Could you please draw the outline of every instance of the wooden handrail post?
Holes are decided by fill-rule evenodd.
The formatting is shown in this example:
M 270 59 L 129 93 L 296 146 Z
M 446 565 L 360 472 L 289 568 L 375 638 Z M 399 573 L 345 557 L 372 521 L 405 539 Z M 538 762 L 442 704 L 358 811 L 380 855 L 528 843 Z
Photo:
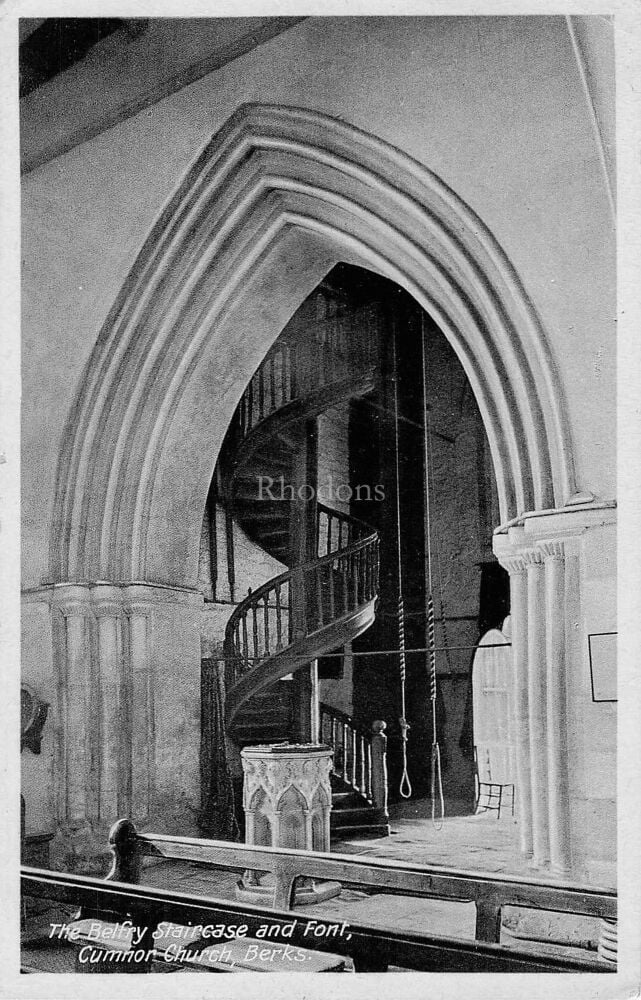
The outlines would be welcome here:
M 386 722 L 377 720 L 372 723 L 371 755 L 372 761 L 372 777 L 371 775 L 373 805 L 382 811 L 384 820 L 388 820 L 388 785 L 386 755 L 387 738 L 385 734 Z
M 113 855 L 112 868 L 107 876 L 107 880 L 139 885 L 142 868 L 142 858 L 138 833 L 133 822 L 128 819 L 119 819 L 111 828 L 109 835 L 109 845 Z
M 480 941 L 498 943 L 500 942 L 501 927 L 501 903 L 494 898 L 481 898 L 476 901 L 476 909 L 475 940 Z

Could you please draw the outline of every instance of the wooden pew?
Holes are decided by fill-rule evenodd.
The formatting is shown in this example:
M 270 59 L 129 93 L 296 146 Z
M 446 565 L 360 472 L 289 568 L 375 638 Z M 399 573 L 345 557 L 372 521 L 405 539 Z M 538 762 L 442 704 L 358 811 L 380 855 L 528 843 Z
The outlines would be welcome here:
M 534 879 L 519 881 L 514 878 L 393 861 L 235 844 L 218 841 L 139 833 L 131 821 L 121 819 L 111 830 L 110 843 L 115 859 L 106 882 L 25 868 L 23 873 L 23 892 L 88 906 L 82 916 L 108 921 L 134 913 L 147 929 L 164 921 L 176 923 L 246 923 L 250 937 L 259 925 L 294 923 L 290 945 L 352 958 L 356 971 L 383 971 L 391 964 L 405 968 L 444 971 L 613 971 L 614 967 L 589 956 L 571 959 L 525 953 L 500 945 L 501 908 L 508 905 L 616 919 L 616 894 L 610 891 L 571 884 L 550 884 Z M 440 937 L 424 932 L 396 932 L 349 924 L 350 937 L 315 938 L 304 931 L 310 916 L 291 911 L 296 879 L 302 877 L 336 881 L 374 892 L 471 902 L 476 906 L 476 941 Z M 270 872 L 274 878 L 274 909 L 141 887 L 140 883 L 145 857 L 193 861 L 224 870 Z

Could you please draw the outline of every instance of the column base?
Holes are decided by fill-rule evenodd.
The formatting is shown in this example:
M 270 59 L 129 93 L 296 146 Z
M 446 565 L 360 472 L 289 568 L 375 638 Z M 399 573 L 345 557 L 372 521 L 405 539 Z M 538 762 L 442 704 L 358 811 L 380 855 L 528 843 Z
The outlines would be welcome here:
M 319 881 L 311 879 L 300 880 L 295 889 L 293 906 L 300 906 L 313 905 L 339 895 L 342 887 L 340 883 L 333 881 Z M 273 879 L 267 876 L 263 882 L 251 882 L 246 876 L 236 884 L 235 895 L 238 900 L 256 905 L 261 904 L 272 905 L 275 888 Z
M 617 921 L 602 917 L 600 934 L 597 952 L 601 961 L 616 967 L 618 958 L 618 932 Z
M 549 859 L 543 858 L 543 859 L 533 856 L 528 862 L 527 867 L 531 869 L 540 870 L 544 870 L 548 872 L 550 868 L 550 863 Z

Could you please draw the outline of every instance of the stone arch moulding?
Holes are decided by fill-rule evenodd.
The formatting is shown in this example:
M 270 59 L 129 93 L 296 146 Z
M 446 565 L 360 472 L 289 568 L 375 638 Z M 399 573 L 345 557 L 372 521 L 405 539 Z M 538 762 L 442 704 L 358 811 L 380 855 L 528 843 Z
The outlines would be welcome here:
M 293 107 L 243 104 L 207 145 L 158 219 L 142 249 L 100 333 L 69 418 L 58 468 L 50 559 L 52 581 L 159 581 L 147 566 L 147 544 L 155 484 L 163 464 L 172 424 L 212 340 L 261 272 L 274 266 L 274 251 L 288 236 L 324 245 L 335 260 L 348 260 L 379 272 L 403 285 L 436 320 L 456 351 L 470 381 L 486 427 L 494 463 L 503 522 L 526 511 L 563 506 L 575 490 L 569 426 L 560 385 L 542 326 L 515 272 L 497 242 L 474 212 L 429 169 L 376 137 L 326 115 Z M 264 331 L 261 351 L 244 374 L 245 384 L 280 329 Z M 232 389 L 231 383 L 217 385 L 216 394 L 231 405 L 245 386 Z M 228 329 L 224 352 L 232 359 L 237 348 Z M 217 456 L 212 452 L 207 468 L 210 475 Z

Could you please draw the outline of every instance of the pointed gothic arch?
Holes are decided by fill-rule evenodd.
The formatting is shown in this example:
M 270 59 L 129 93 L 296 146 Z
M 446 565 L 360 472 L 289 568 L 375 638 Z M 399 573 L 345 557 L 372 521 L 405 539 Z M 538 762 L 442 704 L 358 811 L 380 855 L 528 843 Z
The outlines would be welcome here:
M 296 108 L 244 104 L 208 144 L 160 216 L 143 247 L 99 335 L 69 417 L 58 467 L 50 560 L 53 581 L 96 580 L 190 583 L 205 496 L 225 427 L 249 378 L 290 315 L 339 259 L 378 271 L 406 288 L 434 318 L 460 358 L 478 402 L 492 451 L 503 522 L 527 511 L 563 506 L 575 490 L 569 425 L 553 359 L 539 319 L 511 264 L 485 225 L 447 185 L 424 166 L 379 139 L 327 115 Z M 195 531 L 178 526 L 193 516 Z M 203 432 L 210 429 L 208 445 L 203 449 Z M 173 556 L 166 558 L 174 532 Z

